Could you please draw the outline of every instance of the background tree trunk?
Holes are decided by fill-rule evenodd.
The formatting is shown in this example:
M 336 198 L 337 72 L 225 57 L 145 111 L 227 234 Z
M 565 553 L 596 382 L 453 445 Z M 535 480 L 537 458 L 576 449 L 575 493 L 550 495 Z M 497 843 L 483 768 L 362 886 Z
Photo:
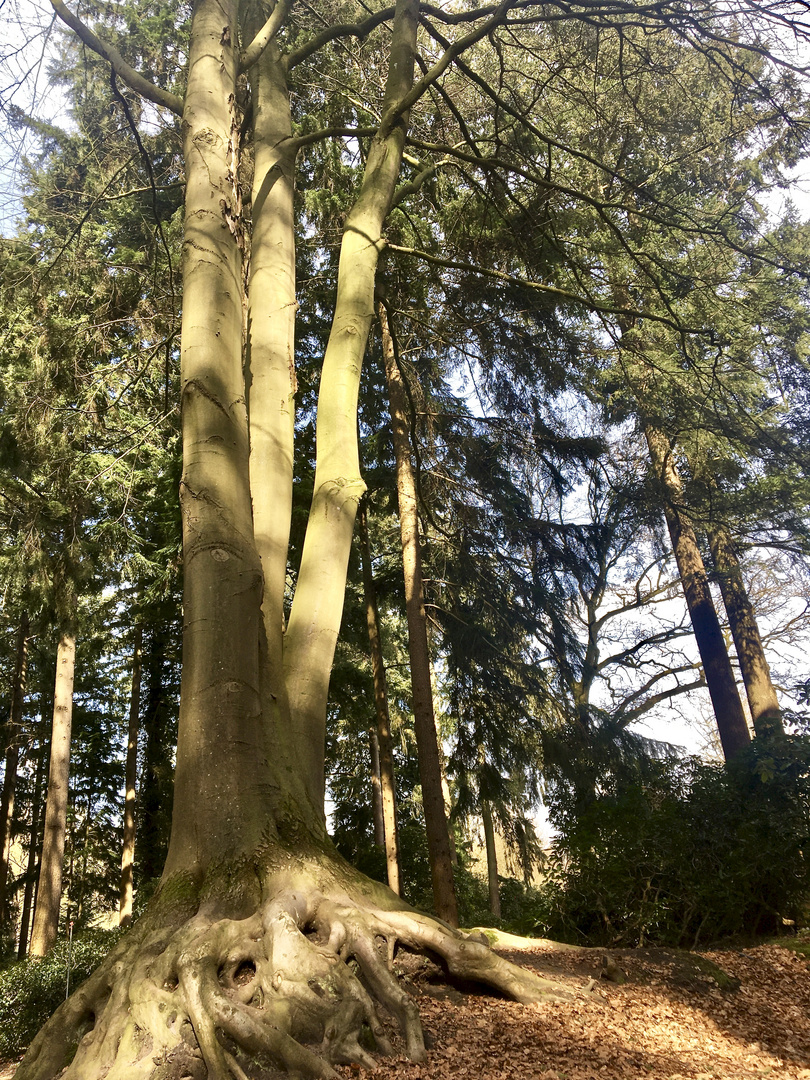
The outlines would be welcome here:
M 747 696 L 756 736 L 765 736 L 784 733 L 779 704 L 764 651 L 754 611 L 745 586 L 734 543 L 729 531 L 723 524 L 712 526 L 708 533 L 710 548 Z
M 38 750 L 34 789 L 32 799 L 32 813 L 22 906 L 21 911 L 17 958 L 22 960 L 27 953 L 31 914 L 38 873 L 38 862 L 40 850 L 40 826 L 42 793 L 46 768 L 46 748 L 44 740 L 40 740 L 41 745 Z M 44 730 L 45 720 L 45 711 L 43 706 L 42 726 Z
M 160 876 L 165 860 L 170 828 L 170 809 L 172 800 L 173 776 L 171 757 L 174 737 L 168 682 L 169 664 L 167 660 L 169 629 L 167 623 L 162 621 L 149 629 L 145 637 L 142 662 L 142 680 L 145 684 L 144 733 L 143 761 L 138 806 L 138 844 L 135 855 L 138 879 L 142 882 L 153 881 Z
M 60 907 L 68 798 L 70 749 L 75 663 L 75 638 L 66 632 L 61 638 L 58 646 L 49 773 L 43 844 L 33 928 L 29 955 L 43 957 L 50 951 L 57 937 Z
M 750 737 L 726 645 L 711 595 L 707 574 L 692 525 L 679 507 L 682 503 L 682 485 L 674 465 L 669 441 L 661 431 L 645 423 L 644 432 L 656 477 L 660 484 L 664 500 L 664 511 L 683 588 L 715 715 L 725 760 L 731 761 L 750 744 Z
M 501 918 L 501 909 L 499 887 L 496 842 L 494 826 L 490 803 L 486 800 L 482 800 L 481 807 L 485 839 L 487 867 L 489 905 L 491 913 L 497 918 Z
M 384 304 L 378 303 L 378 313 L 381 327 L 397 474 L 397 489 L 399 508 L 415 729 L 434 899 L 438 915 L 453 926 L 458 926 L 458 915 L 453 876 L 450 839 L 442 786 L 442 773 L 434 711 L 421 565 L 420 540 L 416 488 L 412 467 L 406 394 L 396 360 L 395 349 Z
M 125 791 L 124 826 L 119 906 L 119 926 L 129 926 L 132 920 L 133 886 L 133 868 L 135 844 L 135 829 L 138 736 L 140 701 L 142 655 L 142 631 L 140 625 L 135 627 L 133 649 L 133 667 L 130 700 L 127 749 L 125 768 Z
M 370 729 L 369 734 L 369 742 L 371 769 L 371 784 L 372 812 L 374 828 L 374 841 L 376 846 L 382 850 L 385 850 L 385 833 L 382 800 L 379 744 L 376 729 Z
M 378 611 L 371 556 L 365 500 L 360 506 L 359 517 L 359 529 L 365 605 L 373 675 L 377 724 L 376 736 L 378 752 L 381 803 L 388 884 L 397 895 L 401 895 L 401 872 L 399 838 L 396 817 L 396 803 L 392 740 L 385 668 L 382 650 Z
M 17 773 L 19 762 L 21 728 L 26 682 L 30 625 L 27 612 L 22 613 L 17 635 L 15 669 L 13 680 L 11 705 L 7 729 L 8 735 L 3 788 L 0 804 L 0 927 L 5 926 L 8 916 L 8 878 Z

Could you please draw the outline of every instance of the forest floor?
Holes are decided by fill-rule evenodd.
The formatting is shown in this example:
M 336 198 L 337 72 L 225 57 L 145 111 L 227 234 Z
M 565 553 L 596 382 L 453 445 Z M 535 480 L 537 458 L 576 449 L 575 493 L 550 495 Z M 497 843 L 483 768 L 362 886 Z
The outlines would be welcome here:
M 610 954 L 628 978 L 622 986 L 601 978 L 603 950 L 569 951 L 547 948 L 497 949 L 511 960 L 560 981 L 575 998 L 529 1008 L 482 993 L 446 987 L 437 969 L 423 960 L 410 960 L 406 978 L 417 999 L 430 1046 L 427 1065 L 414 1065 L 403 1058 L 384 1060 L 373 1074 L 374 1080 L 582 1080 L 750 1080 L 771 1077 L 781 1080 L 810 1080 L 810 965 L 805 958 L 782 946 L 764 944 L 749 948 L 702 953 L 740 985 L 738 989 L 719 990 L 715 979 L 688 960 L 690 955 L 659 949 L 617 950 Z
M 517 939 L 521 948 L 497 948 L 511 960 L 557 980 L 573 997 L 536 1006 L 522 1006 L 471 987 L 448 986 L 434 964 L 417 957 L 396 958 L 397 973 L 418 1002 L 429 1045 L 428 1064 L 415 1065 L 403 1057 L 383 1059 L 369 1080 L 669 1080 L 810 1080 L 810 962 L 788 948 L 773 944 L 701 953 L 740 985 L 737 989 L 720 989 L 711 972 L 701 969 L 699 957 L 660 949 L 618 950 L 609 954 L 628 979 L 621 985 L 601 978 L 604 950 L 571 951 Z M 0 1062 L 0 1080 L 12 1080 L 17 1063 Z M 347 1078 L 362 1075 L 355 1066 L 340 1069 Z M 391 1031 L 395 1049 L 403 1045 Z

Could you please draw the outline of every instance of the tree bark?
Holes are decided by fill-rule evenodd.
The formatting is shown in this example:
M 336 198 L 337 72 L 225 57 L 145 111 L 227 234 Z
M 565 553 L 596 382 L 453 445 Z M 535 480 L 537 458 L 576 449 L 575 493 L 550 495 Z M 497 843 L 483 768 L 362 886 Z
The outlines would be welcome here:
M 43 742 L 39 749 L 32 800 L 32 813 L 22 906 L 17 955 L 19 960 L 23 959 L 27 953 L 31 914 L 38 871 L 38 857 L 40 849 L 39 832 L 41 813 L 42 790 L 46 768 L 46 750 Z M 42 726 L 44 730 L 45 718 L 43 706 Z
M 366 488 L 360 474 L 357 409 L 362 364 L 373 314 L 376 271 L 383 241 L 382 228 L 392 203 L 402 163 L 408 117 L 403 105 L 413 85 L 419 5 L 411 0 L 399 0 L 396 10 L 380 125 L 370 145 L 359 194 L 346 219 L 341 245 L 334 317 L 323 362 L 316 420 L 316 464 L 313 496 L 285 644 L 285 674 L 298 760 L 306 763 L 308 793 L 314 806 L 323 807 L 325 724 L 329 677 L 342 615 L 347 569 L 358 502 Z
M 66 632 L 61 638 L 58 645 L 49 773 L 43 842 L 36 905 L 29 955 L 43 957 L 49 953 L 56 939 L 58 930 L 67 816 L 70 750 L 75 662 L 75 638 Z
M 760 738 L 784 733 L 779 703 L 772 681 L 753 607 L 748 596 L 735 546 L 729 530 L 722 524 L 716 524 L 708 532 L 709 544 L 745 688 L 755 733 Z
M 138 842 L 135 854 L 135 873 L 141 882 L 153 881 L 160 877 L 165 860 L 170 829 L 170 812 L 173 799 L 173 775 L 172 748 L 176 741 L 176 734 L 173 729 L 173 714 L 167 682 L 170 666 L 168 655 L 168 625 L 161 621 L 149 628 L 144 637 L 141 678 L 145 685 L 145 705 L 143 715 L 144 741 L 138 805 Z
M 253 540 L 246 405 L 242 361 L 242 300 L 241 217 L 237 171 L 240 122 L 236 106 L 238 57 L 237 0 L 200 0 L 193 15 L 182 131 L 186 169 L 181 366 L 183 469 L 180 497 L 183 526 L 184 594 L 183 662 L 172 824 L 164 880 L 178 873 L 203 874 L 213 859 L 227 860 L 260 845 L 267 817 L 261 764 L 268 758 L 263 729 L 259 662 L 262 582 L 261 565 Z
M 732 761 L 750 744 L 750 737 L 727 649 L 711 595 L 708 579 L 693 527 L 682 510 L 682 485 L 673 461 L 670 444 L 663 432 L 649 424 L 645 424 L 644 431 L 655 475 L 661 487 L 667 524 L 717 724 L 725 761 Z
M 378 313 L 381 329 L 396 462 L 398 496 L 416 741 L 431 870 L 434 901 L 438 914 L 451 925 L 458 926 L 458 915 L 453 876 L 450 837 L 443 796 L 441 764 L 435 720 L 422 578 L 419 527 L 416 488 L 412 466 L 406 392 L 396 360 L 394 345 L 384 304 L 378 303 Z
M 382 650 L 378 611 L 368 531 L 366 505 L 361 503 L 359 521 L 360 542 L 366 612 L 373 676 L 377 725 L 376 735 L 379 761 L 381 806 L 388 884 L 397 895 L 401 895 L 401 876 L 399 839 L 396 815 L 396 803 L 392 740 L 385 668 Z
M 497 918 L 501 918 L 501 909 L 499 887 L 497 857 L 496 842 L 494 826 L 490 803 L 486 800 L 482 800 L 481 807 L 485 839 L 489 905 L 491 913 Z
M 250 71 L 253 117 L 254 169 L 251 202 L 250 276 L 248 298 L 246 381 L 250 431 L 250 472 L 255 544 L 261 561 L 264 580 L 262 607 L 268 653 L 267 676 L 271 681 L 271 692 L 280 700 L 286 692 L 282 662 L 285 588 L 293 490 L 293 465 L 296 380 L 294 334 L 297 309 L 294 216 L 294 187 L 295 153 L 286 71 L 278 47 L 274 41 Z M 253 37 L 260 28 L 261 9 L 257 7 L 246 25 L 247 37 Z
M 7 891 L 17 773 L 19 762 L 21 727 L 26 683 L 30 626 L 27 612 L 22 613 L 17 635 L 15 669 L 13 679 L 11 705 L 7 728 L 8 736 L 2 797 L 0 801 L 0 925 L 5 925 L 8 918 L 8 902 Z
M 384 851 L 385 847 L 385 832 L 382 801 L 382 790 L 380 770 L 380 750 L 376 729 L 370 729 L 369 734 L 369 744 L 371 768 L 371 790 L 372 812 L 374 831 L 374 842 L 377 847 Z
M 125 793 L 124 824 L 119 902 L 119 926 L 129 926 L 132 920 L 133 890 L 133 869 L 136 827 L 136 798 L 137 764 L 142 657 L 142 631 L 139 625 L 135 627 L 133 649 L 133 666 L 130 699 L 127 748 L 125 768 Z

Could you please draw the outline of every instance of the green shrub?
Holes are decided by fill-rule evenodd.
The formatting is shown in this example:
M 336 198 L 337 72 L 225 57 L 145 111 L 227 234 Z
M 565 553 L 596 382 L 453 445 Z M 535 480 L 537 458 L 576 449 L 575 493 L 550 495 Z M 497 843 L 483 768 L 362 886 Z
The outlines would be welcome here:
M 747 754 L 731 767 L 708 765 L 697 760 L 650 762 L 634 776 L 603 776 L 588 799 L 557 783 L 550 798 L 550 816 L 558 834 L 540 906 L 540 928 L 550 936 L 578 943 L 636 945 L 650 942 L 691 947 L 702 941 L 743 934 L 754 935 L 779 930 L 784 918 L 800 921 L 810 890 L 810 862 L 804 857 L 810 837 L 810 741 L 801 737 L 785 737 L 766 741 L 755 740 Z
M 41 1026 L 65 999 L 67 979 L 69 944 L 62 939 L 47 958 L 31 959 L 11 963 L 0 972 L 0 1057 L 17 1058 L 27 1047 Z M 121 937 L 122 930 L 89 930 L 75 937 L 70 952 L 70 985 L 72 990 L 88 977 Z

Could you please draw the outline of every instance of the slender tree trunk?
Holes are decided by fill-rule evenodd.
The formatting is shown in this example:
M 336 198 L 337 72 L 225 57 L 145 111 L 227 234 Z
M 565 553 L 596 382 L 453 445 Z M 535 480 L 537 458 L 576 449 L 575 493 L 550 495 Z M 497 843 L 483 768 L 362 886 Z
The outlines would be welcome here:
M 21 914 L 18 947 L 18 959 L 23 959 L 27 952 L 30 923 L 38 866 L 38 858 L 40 847 L 39 835 L 41 812 L 42 791 L 46 767 L 46 748 L 42 739 L 38 754 L 32 803 L 32 812 L 22 909 Z M 42 727 L 45 725 L 45 710 L 43 705 Z
M 451 846 L 442 786 L 442 773 L 434 711 L 421 565 L 420 540 L 416 488 L 412 467 L 406 393 L 396 360 L 395 349 L 384 304 L 379 303 L 378 308 L 389 397 L 397 475 L 397 484 L 404 574 L 415 729 L 434 898 L 438 914 L 453 926 L 459 925 L 452 867 Z
M 69 767 L 75 661 L 75 640 L 72 635 L 65 633 L 58 645 L 49 773 L 44 832 L 37 898 L 30 950 L 32 956 L 46 956 L 57 937 L 61 896 L 68 799 Z
M 725 525 L 719 524 L 708 531 L 709 543 L 745 687 L 756 736 L 761 737 L 784 733 L 779 704 L 764 651 L 754 611 L 745 586 L 739 561 L 731 535 Z
M 316 423 L 316 465 L 313 496 L 302 553 L 300 570 L 288 625 L 284 651 L 286 683 L 299 760 L 308 761 L 310 799 L 316 807 L 323 807 L 325 727 L 329 677 L 342 615 L 347 570 L 357 505 L 366 488 L 360 474 L 357 415 L 361 371 L 374 309 L 374 292 L 383 226 L 391 206 L 400 172 L 408 121 L 407 96 L 412 89 L 419 11 L 413 0 L 397 0 L 380 126 L 369 147 L 360 193 L 346 218 L 340 253 L 335 311 L 322 368 Z
M 18 630 L 11 706 L 8 724 L 8 742 L 5 760 L 5 770 L 2 797 L 0 801 L 0 925 L 5 925 L 8 917 L 8 902 L 7 891 L 17 773 L 19 762 L 21 728 L 27 672 L 29 629 L 29 620 L 27 612 L 23 612 Z
M 136 850 L 136 875 L 142 883 L 155 880 L 160 876 L 165 859 L 170 829 L 170 812 L 173 796 L 172 746 L 176 741 L 168 683 L 170 664 L 167 656 L 169 625 L 168 620 L 149 629 L 144 637 L 141 680 L 145 685 L 145 700 L 143 714 L 143 758 L 138 801 L 138 844 Z
M 250 418 L 250 471 L 255 545 L 261 561 L 264 580 L 262 607 L 268 653 L 267 676 L 271 681 L 270 691 L 280 700 L 286 694 L 282 662 L 285 588 L 292 502 L 296 375 L 295 371 L 296 265 L 294 214 L 295 151 L 293 147 L 289 89 L 278 46 L 273 42 L 250 72 L 253 118 L 254 167 L 251 198 L 250 279 L 248 299 L 248 319 L 246 379 Z M 245 27 L 248 38 L 260 29 L 264 9 L 256 4 Z
M 485 839 L 487 867 L 489 906 L 491 913 L 497 918 L 501 918 L 501 909 L 499 887 L 497 858 L 496 841 L 491 806 L 487 800 L 482 800 L 481 808 Z
M 692 525 L 680 508 L 683 503 L 681 482 L 674 465 L 669 441 L 661 431 L 649 424 L 645 424 L 644 431 L 652 463 L 663 493 L 665 514 L 679 573 L 710 695 L 725 759 L 731 762 L 751 741 L 727 649 L 711 595 L 707 574 Z
M 359 528 L 366 614 L 372 665 L 377 723 L 376 737 L 379 760 L 380 790 L 388 885 L 400 896 L 401 890 L 400 850 L 396 813 L 395 781 L 391 730 L 386 677 L 381 641 L 378 612 L 368 531 L 366 505 L 362 502 L 359 513 Z
M 382 799 L 382 790 L 380 768 L 380 755 L 379 744 L 376 729 L 370 729 L 369 734 L 369 743 L 371 767 L 371 786 L 372 812 L 374 828 L 374 843 L 380 850 L 385 850 L 385 832 Z
M 136 824 L 135 820 L 138 740 L 142 658 L 142 631 L 139 625 L 135 627 L 133 649 L 133 667 L 130 700 L 127 749 L 125 769 L 125 792 L 124 825 L 119 904 L 119 926 L 129 926 L 132 920 L 133 890 L 133 868 Z

